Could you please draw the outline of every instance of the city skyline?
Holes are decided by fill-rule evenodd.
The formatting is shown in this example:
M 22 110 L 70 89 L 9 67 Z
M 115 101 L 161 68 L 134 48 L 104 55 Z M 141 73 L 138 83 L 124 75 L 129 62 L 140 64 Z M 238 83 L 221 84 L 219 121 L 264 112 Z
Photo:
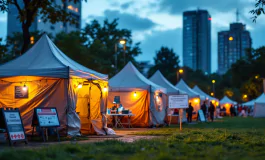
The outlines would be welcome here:
M 236 9 L 239 8 L 240 14 L 240 22 L 241 22 L 247 25 L 247 29 L 251 32 L 251 36 L 253 40 L 253 47 L 256 48 L 265 44 L 265 43 L 261 34 L 265 25 L 265 20 L 264 16 L 258 18 L 257 22 L 253 24 L 251 17 L 253 16 L 248 12 L 254 8 L 255 1 L 251 0 L 233 0 L 235 1 L 226 0 L 217 3 L 210 0 L 203 0 L 199 1 L 189 0 L 184 1 L 164 0 L 147 0 L 143 1 L 137 0 L 134 1 L 130 0 L 119 1 L 119 0 L 91 0 L 86 3 L 82 3 L 82 27 L 93 19 L 96 19 L 102 22 L 107 16 L 110 21 L 115 18 L 119 18 L 119 27 L 126 28 L 132 30 L 134 42 L 141 42 L 140 46 L 143 52 L 143 54 L 136 58 L 139 60 L 146 60 L 153 61 L 153 58 L 162 45 L 175 49 L 174 50 L 180 57 L 181 63 L 182 65 L 182 14 L 184 11 L 200 9 L 208 10 L 212 18 L 212 43 L 211 47 L 212 55 L 212 72 L 217 71 L 217 33 L 220 31 L 229 29 L 229 24 L 236 21 Z M 6 36 L 6 30 L 7 26 L 6 24 L 7 18 L 6 14 L 0 13 L 0 28 L 1 30 L 0 37 Z

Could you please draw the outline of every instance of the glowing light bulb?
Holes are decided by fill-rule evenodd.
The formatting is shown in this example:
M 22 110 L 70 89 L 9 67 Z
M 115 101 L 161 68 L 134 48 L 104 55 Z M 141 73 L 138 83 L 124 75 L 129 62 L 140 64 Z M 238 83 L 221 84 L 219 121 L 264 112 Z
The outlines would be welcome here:
M 108 91 L 108 89 L 105 85 L 103 91 L 106 92 Z
M 134 93 L 134 97 L 138 96 L 137 95 L 135 91 Z
M 82 88 L 82 84 L 80 82 L 78 85 L 78 88 Z
M 27 91 L 27 87 L 24 83 L 23 90 L 23 91 Z

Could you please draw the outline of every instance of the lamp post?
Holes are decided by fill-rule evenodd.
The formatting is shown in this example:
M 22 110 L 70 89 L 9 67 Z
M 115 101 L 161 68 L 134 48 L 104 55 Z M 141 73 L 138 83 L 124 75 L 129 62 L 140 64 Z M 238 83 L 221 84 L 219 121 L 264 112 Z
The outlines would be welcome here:
M 215 95 L 215 80 L 212 80 L 213 88 L 213 95 Z
M 123 45 L 123 49 L 124 53 L 123 52 L 124 56 L 124 66 L 125 64 L 125 58 L 126 44 L 126 40 L 124 39 L 120 39 L 118 42 L 118 43 Z M 118 66 L 117 61 L 118 57 L 116 56 L 118 56 L 117 49 L 118 47 L 116 42 L 115 45 L 115 68 L 117 73 L 118 69 L 117 64 Z
M 181 74 L 185 71 L 183 69 L 179 69 L 177 72 L 177 82 L 179 82 L 180 74 Z

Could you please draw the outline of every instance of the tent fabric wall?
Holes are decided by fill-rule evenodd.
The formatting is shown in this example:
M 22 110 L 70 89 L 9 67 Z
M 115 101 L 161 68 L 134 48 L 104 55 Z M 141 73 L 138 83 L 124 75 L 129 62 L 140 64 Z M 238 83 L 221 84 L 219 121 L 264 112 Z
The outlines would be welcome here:
M 110 108 L 114 105 L 113 102 L 115 96 L 120 96 L 120 100 L 123 107 L 132 111 L 132 113 L 136 116 L 132 116 L 131 118 L 131 122 L 133 126 L 137 127 L 144 127 L 149 125 L 149 112 L 150 96 L 148 91 L 145 90 L 139 91 L 140 90 L 136 91 L 136 97 L 134 94 L 135 92 L 114 92 L 110 91 L 109 93 L 108 100 L 108 108 Z
M 18 77 L 4 78 L 0 78 L 0 108 L 7 107 L 15 108 L 19 108 L 25 128 L 26 132 L 28 133 L 32 130 L 31 126 L 34 108 L 39 107 L 56 107 L 61 125 L 61 129 L 67 129 L 67 120 L 66 116 L 67 102 L 67 89 L 66 89 L 68 82 L 64 79 L 48 79 L 50 78 L 45 79 L 42 77 L 38 77 L 22 76 L 24 77 L 16 76 Z M 23 86 L 25 83 L 28 88 L 28 99 L 15 99 L 14 93 L 15 91 L 15 86 Z M 21 80 L 25 82 L 19 82 L 18 80 Z
M 253 117 L 257 118 L 261 117 L 265 117 L 265 103 L 255 103 Z

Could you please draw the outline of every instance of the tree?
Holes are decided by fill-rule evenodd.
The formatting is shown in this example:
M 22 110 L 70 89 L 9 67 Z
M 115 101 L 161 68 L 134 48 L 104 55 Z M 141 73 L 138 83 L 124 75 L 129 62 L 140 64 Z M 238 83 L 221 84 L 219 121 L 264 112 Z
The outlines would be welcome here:
M 151 77 L 158 69 L 164 75 L 166 79 L 170 81 L 172 84 L 176 84 L 177 80 L 177 72 L 179 68 L 179 56 L 174 53 L 173 49 L 170 49 L 166 47 L 160 47 L 162 48 L 158 51 L 157 52 L 155 57 L 154 58 L 155 65 L 149 69 L 148 73 L 148 77 Z
M 255 8 L 249 12 L 254 15 L 252 18 L 254 23 L 255 21 L 256 23 L 256 21 L 259 15 L 260 17 L 261 14 L 265 14 L 265 8 L 264 10 L 265 4 L 265 0 L 256 0 Z
M 66 6 L 67 2 L 76 3 L 80 1 L 78 0 L 62 0 L 63 6 L 55 3 L 56 0 L 25 0 L 21 1 L 15 0 L 0 0 L 0 11 L 4 12 L 8 12 L 8 7 L 13 6 L 17 9 L 18 13 L 18 19 L 21 23 L 23 35 L 23 45 L 21 51 L 22 54 L 27 51 L 30 45 L 30 35 L 29 28 L 31 27 L 32 23 L 36 18 L 36 17 L 40 16 L 43 21 L 45 22 L 49 21 L 53 24 L 59 22 L 65 22 L 76 23 L 76 21 L 75 17 L 70 14 L 66 9 Z
M 3 44 L 2 43 L 2 38 L 0 38 L 0 64 L 6 61 L 7 56 L 6 55 L 7 50 L 7 46 Z
M 87 58 L 86 59 L 87 66 L 92 69 L 96 70 L 102 73 L 109 74 L 111 78 L 111 76 L 115 74 L 124 67 L 124 54 L 125 56 L 125 65 L 129 61 L 133 62 L 139 70 L 140 69 L 139 65 L 134 58 L 140 54 L 141 54 L 141 50 L 139 47 L 140 43 L 134 44 L 132 38 L 130 30 L 124 29 L 120 29 L 116 26 L 118 26 L 118 19 L 114 19 L 111 23 L 106 19 L 102 26 L 98 21 L 94 20 L 89 24 L 87 24 L 82 32 L 82 36 L 87 40 L 85 44 L 88 49 L 85 54 Z M 119 45 L 119 40 L 124 39 L 127 41 L 125 45 L 126 50 L 123 50 L 123 46 Z M 117 53 L 117 66 L 115 66 L 115 57 Z M 115 53 L 115 44 L 117 46 L 117 50 Z

